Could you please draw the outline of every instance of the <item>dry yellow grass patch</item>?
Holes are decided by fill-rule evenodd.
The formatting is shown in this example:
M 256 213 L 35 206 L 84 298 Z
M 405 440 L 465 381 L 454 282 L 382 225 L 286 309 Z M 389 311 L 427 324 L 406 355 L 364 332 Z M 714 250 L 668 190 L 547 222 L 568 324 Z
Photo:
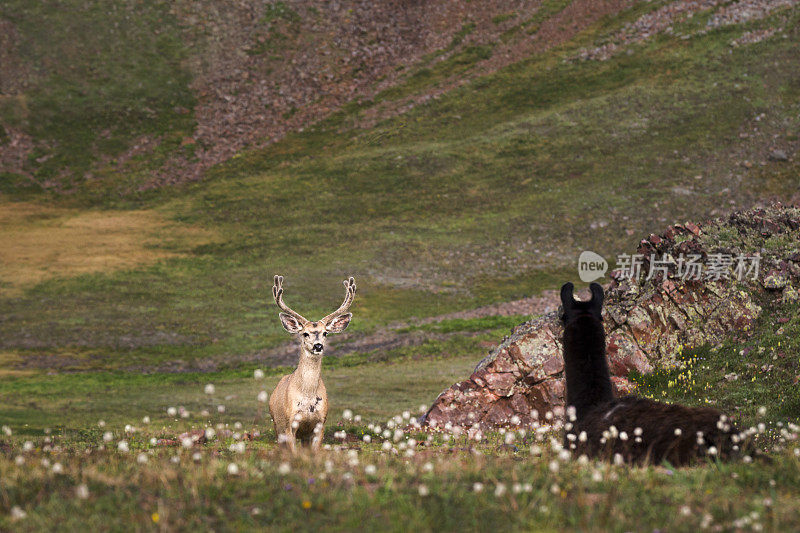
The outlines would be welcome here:
M 34 370 L 27 370 L 11 369 L 10 366 L 22 362 L 22 357 L 18 354 L 14 352 L 0 351 L 0 377 L 12 377 L 25 376 L 33 374 Z
M 69 277 L 81 274 L 132 268 L 152 264 L 162 259 L 179 256 L 191 247 L 213 241 L 215 234 L 205 229 L 183 225 L 169 220 L 160 212 L 152 210 L 126 211 L 85 211 L 52 207 L 31 203 L 0 203 L 0 295 L 13 295 L 25 288 L 52 277 Z

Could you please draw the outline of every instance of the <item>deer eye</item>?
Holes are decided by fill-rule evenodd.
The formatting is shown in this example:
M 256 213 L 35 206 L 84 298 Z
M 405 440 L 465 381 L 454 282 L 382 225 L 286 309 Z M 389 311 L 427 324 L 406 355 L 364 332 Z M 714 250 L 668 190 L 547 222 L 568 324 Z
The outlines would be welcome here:
M 327 332 L 323 332 L 323 337 L 327 337 L 328 335 L 328 333 Z
M 303 335 L 305 337 L 309 337 L 309 333 L 308 332 L 304 332 Z

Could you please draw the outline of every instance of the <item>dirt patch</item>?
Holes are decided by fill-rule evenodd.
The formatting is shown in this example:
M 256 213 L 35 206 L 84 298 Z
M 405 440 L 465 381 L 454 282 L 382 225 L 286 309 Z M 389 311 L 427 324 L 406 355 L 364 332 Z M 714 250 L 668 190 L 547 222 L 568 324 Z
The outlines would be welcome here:
M 450 319 L 461 319 L 482 318 L 491 316 L 538 315 L 556 310 L 559 304 L 559 296 L 557 292 L 552 290 L 546 290 L 540 295 L 517 300 L 484 306 L 470 310 L 456 312 L 427 318 L 416 323 L 428 324 Z
M 480 307 L 475 309 L 446 314 L 409 322 L 399 322 L 391 324 L 381 331 L 368 335 L 344 334 L 331 342 L 329 353 L 335 358 L 357 353 L 377 352 L 374 360 L 381 360 L 380 350 L 386 351 L 404 347 L 417 346 L 431 340 L 443 341 L 454 336 L 471 337 L 481 335 L 485 331 L 469 332 L 440 333 L 424 331 L 401 331 L 412 325 L 432 324 L 445 320 L 479 318 L 494 316 L 538 315 L 558 309 L 558 294 L 554 291 L 545 291 L 542 295 Z M 228 356 L 224 360 L 225 366 L 247 362 L 256 362 L 267 367 L 293 366 L 297 363 L 298 351 L 297 342 L 291 341 L 280 346 L 248 354 Z M 180 360 L 171 361 L 156 367 L 131 367 L 126 370 L 142 372 L 213 372 L 219 370 L 222 362 L 215 358 L 194 360 L 190 363 Z
M 69 277 L 82 274 L 140 267 L 168 258 L 179 256 L 191 247 L 214 241 L 214 235 L 209 231 L 172 222 L 156 211 L 80 211 L 50 207 L 32 203 L 13 203 L 1 205 L 0 215 L 0 296 L 16 295 L 25 288 L 54 277 Z M 164 245 L 164 235 L 169 235 L 169 242 Z

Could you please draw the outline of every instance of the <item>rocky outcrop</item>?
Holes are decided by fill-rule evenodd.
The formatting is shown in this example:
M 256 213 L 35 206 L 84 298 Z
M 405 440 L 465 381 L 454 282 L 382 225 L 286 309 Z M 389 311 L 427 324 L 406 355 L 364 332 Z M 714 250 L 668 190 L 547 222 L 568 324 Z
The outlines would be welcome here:
M 629 393 L 635 387 L 627 378 L 633 370 L 643 375 L 657 368 L 677 364 L 683 347 L 719 343 L 732 331 L 745 332 L 762 311 L 758 303 L 765 293 L 780 297 L 785 301 L 794 301 L 798 293 L 794 288 L 800 279 L 800 209 L 775 206 L 736 213 L 726 219 L 712 221 L 702 226 L 689 223 L 669 227 L 662 235 L 652 235 L 641 241 L 637 251 L 642 259 L 643 278 L 632 279 L 615 270 L 607 288 L 604 312 L 609 366 L 617 394 Z M 422 419 L 429 426 L 453 425 L 490 427 L 544 420 L 546 413 L 564 405 L 565 392 L 561 339 L 563 331 L 558 312 L 551 312 L 520 325 L 478 365 L 471 376 L 443 391 Z M 756 257 L 760 267 L 738 280 L 731 265 L 727 275 L 686 279 L 677 263 L 658 271 L 647 280 L 651 259 L 683 257 L 698 257 L 702 265 L 718 257 Z

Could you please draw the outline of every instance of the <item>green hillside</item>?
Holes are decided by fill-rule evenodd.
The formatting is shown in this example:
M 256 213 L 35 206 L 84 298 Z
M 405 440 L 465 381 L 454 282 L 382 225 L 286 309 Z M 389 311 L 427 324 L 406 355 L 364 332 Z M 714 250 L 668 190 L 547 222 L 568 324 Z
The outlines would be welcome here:
M 130 254 L 136 268 L 108 269 L 80 275 L 50 267 L 38 283 L 5 281 L 10 296 L 0 300 L 0 312 L 10 318 L 0 323 L 0 348 L 13 360 L 36 360 L 41 368 L 63 353 L 72 368 L 143 368 L 168 360 L 225 362 L 284 341 L 268 292 L 274 272 L 287 277 L 287 300 L 304 312 L 322 315 L 338 303 L 341 278 L 354 274 L 360 288 L 354 331 L 373 331 L 391 321 L 433 315 L 536 293 L 570 276 L 579 250 L 590 249 L 611 257 L 631 249 L 640 237 L 676 221 L 705 218 L 773 197 L 789 201 L 798 189 L 797 162 L 770 159 L 771 150 L 797 147 L 799 88 L 797 10 L 780 9 L 759 20 L 709 30 L 709 13 L 702 13 L 606 61 L 579 60 L 580 50 L 610 40 L 625 24 L 662 5 L 654 1 L 598 22 L 563 45 L 472 80 L 371 127 L 359 126 L 373 109 L 407 92 L 423 93 L 441 82 L 442 68 L 422 67 L 373 99 L 348 105 L 331 116 L 262 150 L 244 152 L 209 170 L 201 182 L 140 192 L 116 189 L 119 177 L 80 183 L 69 193 L 51 191 L 30 195 L 28 187 L 6 187 L 5 202 L 28 201 L 24 217 L 10 217 L 6 229 L 45 224 L 55 216 L 43 206 L 64 208 L 64 221 L 89 209 L 99 217 L 148 210 L 138 221 L 147 240 Z M 163 87 L 149 69 L 180 73 L 166 66 L 173 56 L 140 47 L 132 56 L 149 75 L 126 72 Z M 108 108 L 95 124 L 83 110 L 76 117 L 87 132 L 97 133 L 107 119 L 134 132 L 137 122 Z M 170 105 L 191 100 L 182 90 L 159 96 L 143 85 L 142 90 L 160 101 L 170 128 L 190 127 L 188 118 L 168 119 Z M 745 34 L 765 28 L 783 28 L 766 41 L 736 47 L 729 43 Z M 131 25 L 149 25 L 153 6 L 135 16 L 119 14 Z M 208 238 L 177 238 L 174 224 Z M 135 258 L 154 248 L 168 258 L 157 261 Z M 67 234 L 61 240 L 85 239 L 102 244 L 105 237 Z M 100 83 L 131 84 L 109 71 Z M 86 106 L 103 100 L 85 87 Z M 71 130 L 64 137 L 81 144 L 88 138 Z M 58 94 L 37 93 L 42 101 L 60 102 Z M 8 5 L 7 12 L 30 14 L 27 7 Z M 61 91 L 45 79 L 41 91 Z M 113 90 L 96 89 L 119 104 Z M 81 153 L 59 142 L 73 158 Z M 45 19 L 66 13 L 48 9 Z M 105 73 L 102 53 L 95 67 Z M 159 123 L 141 119 L 143 129 Z M 164 64 L 147 60 L 154 52 Z
M 634 251 L 640 239 L 675 222 L 700 221 L 765 202 L 800 200 L 800 5 L 793 0 L 595 2 L 591 0 L 383 3 L 288 1 L 3 0 L 0 11 L 0 530 L 90 529 L 95 530 L 346 530 L 368 527 L 393 530 L 642 530 L 796 531 L 800 464 L 797 443 L 800 316 L 796 305 L 758 300 L 765 311 L 748 335 L 739 332 L 719 347 L 688 347 L 680 367 L 631 377 L 647 396 L 694 405 L 715 404 L 758 433 L 757 445 L 771 449 L 771 462 L 632 468 L 566 459 L 550 441 L 555 431 L 489 432 L 483 436 L 415 431 L 408 422 L 446 387 L 465 377 L 511 328 L 552 305 L 559 284 L 575 278 L 579 252 L 590 249 L 610 259 Z M 296 349 L 278 319 L 271 293 L 273 274 L 283 274 L 286 303 L 312 320 L 330 313 L 342 302 L 342 280 L 355 275 L 358 290 L 348 331 L 331 339 L 322 370 L 332 403 L 324 443 L 333 449 L 316 458 L 283 456 L 260 395 L 296 364 Z M 182 442 L 181 434 L 212 427 L 219 433 L 205 444 Z M 386 430 L 407 426 L 398 438 Z

